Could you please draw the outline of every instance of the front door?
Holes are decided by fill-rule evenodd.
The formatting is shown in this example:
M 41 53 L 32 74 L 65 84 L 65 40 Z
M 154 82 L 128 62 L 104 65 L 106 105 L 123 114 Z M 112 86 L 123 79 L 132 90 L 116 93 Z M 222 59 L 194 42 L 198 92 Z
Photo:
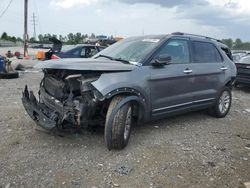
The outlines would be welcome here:
M 162 55 L 167 55 L 171 56 L 171 64 L 160 67 L 151 66 L 150 70 L 151 72 L 151 77 L 149 82 L 151 92 L 152 110 L 153 119 L 158 116 L 163 116 L 168 113 L 175 112 L 186 109 L 190 107 L 192 103 L 193 97 L 192 93 L 193 89 L 192 85 L 194 80 L 192 69 L 192 65 L 190 62 L 189 43 L 189 39 L 170 39 L 161 47 L 153 59 L 153 60 Z

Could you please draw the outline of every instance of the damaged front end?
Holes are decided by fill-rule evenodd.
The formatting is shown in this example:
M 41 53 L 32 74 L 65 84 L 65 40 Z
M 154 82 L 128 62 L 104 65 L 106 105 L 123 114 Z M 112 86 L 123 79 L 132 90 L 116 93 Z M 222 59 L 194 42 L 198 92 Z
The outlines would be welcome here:
M 33 92 L 28 90 L 28 87 L 26 86 L 23 93 L 22 101 L 25 108 L 30 117 L 40 126 L 48 130 L 59 128 L 59 129 L 70 128 L 86 128 L 86 127 L 103 123 L 105 119 L 105 111 L 107 106 L 102 95 L 93 87 L 91 83 L 99 78 L 102 73 L 89 71 L 82 72 L 66 70 L 44 69 L 44 77 L 40 85 L 39 95 L 37 100 Z

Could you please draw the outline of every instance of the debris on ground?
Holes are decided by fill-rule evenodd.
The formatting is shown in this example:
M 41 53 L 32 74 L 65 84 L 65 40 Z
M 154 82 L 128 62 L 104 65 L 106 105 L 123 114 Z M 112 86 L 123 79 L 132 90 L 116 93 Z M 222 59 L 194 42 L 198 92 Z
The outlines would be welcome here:
M 208 161 L 207 164 L 211 167 L 215 167 L 216 166 L 214 162 L 210 161 Z
M 10 79 L 17 78 L 19 77 L 19 73 L 15 71 L 14 70 L 11 64 L 13 62 L 8 59 L 4 57 L 0 56 L 0 79 Z
M 243 111 L 250 113 L 250 108 L 248 108 Z
M 20 71 L 25 71 L 25 67 L 21 64 L 20 63 L 16 66 L 15 70 Z
M 250 182 L 245 182 L 244 184 L 245 188 L 250 188 Z
M 245 147 L 245 148 L 250 150 L 250 144 L 247 144 Z
M 127 165 L 117 165 L 115 171 L 116 172 L 120 174 L 121 175 L 128 175 L 133 169 L 133 168 Z

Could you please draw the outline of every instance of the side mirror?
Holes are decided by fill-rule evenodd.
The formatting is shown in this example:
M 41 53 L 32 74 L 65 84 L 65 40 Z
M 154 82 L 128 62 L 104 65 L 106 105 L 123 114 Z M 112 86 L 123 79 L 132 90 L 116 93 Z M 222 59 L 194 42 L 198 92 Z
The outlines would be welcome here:
M 170 55 L 160 55 L 155 59 L 154 59 L 152 63 L 151 62 L 152 66 L 156 66 L 157 67 L 166 65 L 171 64 L 172 59 Z

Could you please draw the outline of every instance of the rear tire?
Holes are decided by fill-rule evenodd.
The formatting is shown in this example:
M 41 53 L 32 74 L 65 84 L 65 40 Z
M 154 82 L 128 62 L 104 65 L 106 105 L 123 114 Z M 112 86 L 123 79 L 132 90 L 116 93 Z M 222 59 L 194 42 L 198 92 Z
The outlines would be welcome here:
M 229 111 L 231 106 L 232 98 L 231 90 L 227 87 L 225 87 L 221 92 L 217 100 L 216 101 L 215 105 L 209 109 L 209 114 L 218 118 L 222 118 L 226 116 L 227 115 Z
M 19 78 L 19 73 L 17 72 L 12 72 L 10 73 L 0 73 L 0 79 L 10 79 Z
M 133 106 L 131 102 L 129 102 L 123 105 L 113 117 L 111 117 L 112 110 L 126 97 L 122 96 L 115 96 L 110 103 L 106 117 L 105 130 L 105 141 L 107 146 L 109 150 L 113 149 L 117 149 L 119 150 L 124 148 L 128 143 L 130 135 L 131 129 L 132 124 Z M 110 126 L 107 124 L 110 122 L 110 118 L 113 118 L 112 125 Z

